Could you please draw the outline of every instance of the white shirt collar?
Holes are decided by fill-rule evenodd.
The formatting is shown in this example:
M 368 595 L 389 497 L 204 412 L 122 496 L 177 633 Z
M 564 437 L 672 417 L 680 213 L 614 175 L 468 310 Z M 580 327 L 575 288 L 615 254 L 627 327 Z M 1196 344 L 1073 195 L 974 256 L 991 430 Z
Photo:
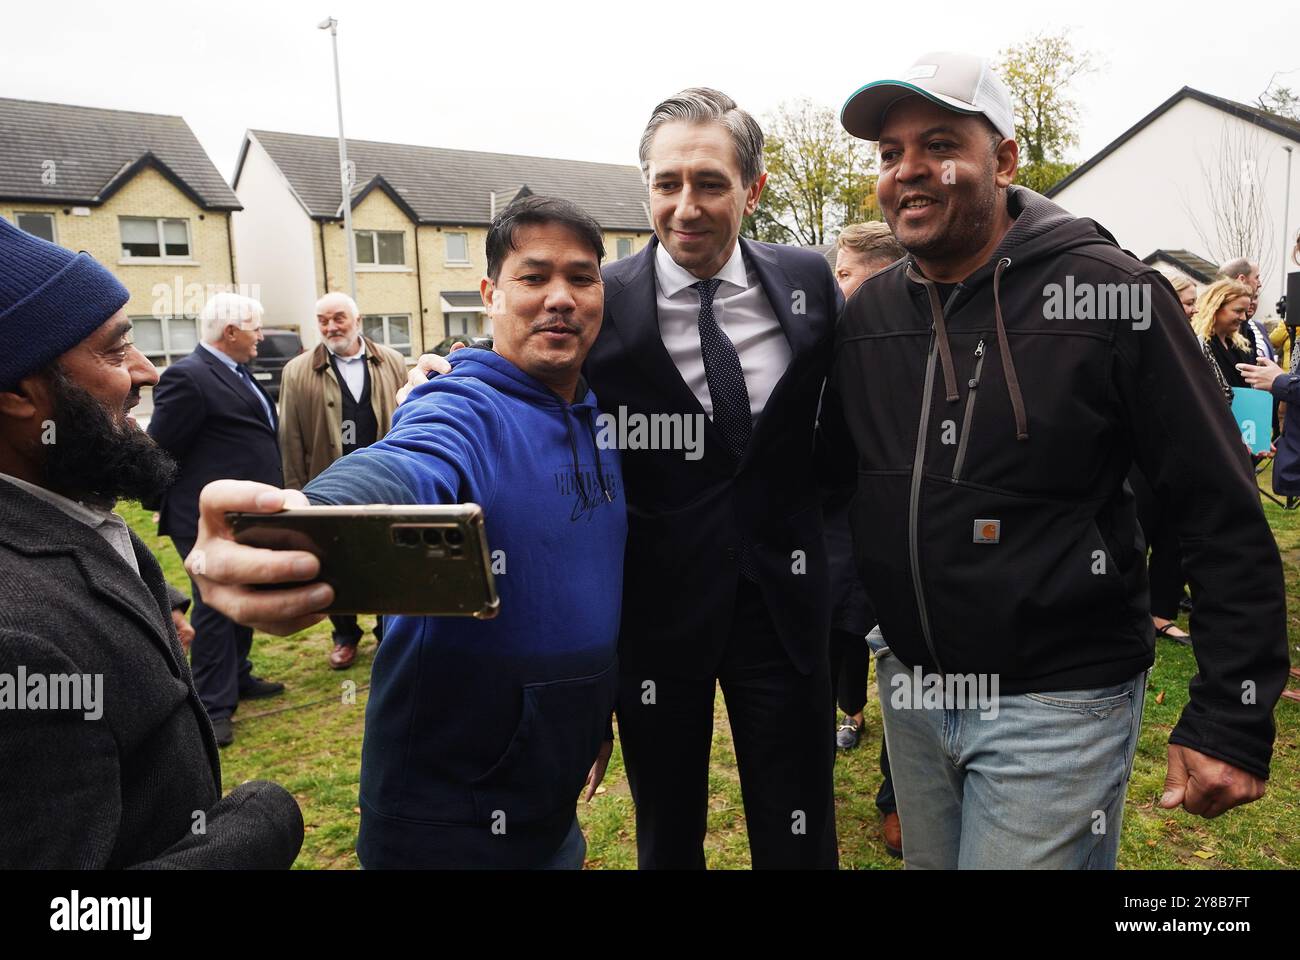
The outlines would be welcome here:
M 355 354 L 346 357 L 341 355 L 336 352 L 326 342 L 326 350 L 341 362 L 348 363 L 362 359 L 365 355 L 365 343 L 364 338 L 358 338 L 359 348 Z
M 672 298 L 695 283 L 700 279 L 676 263 L 663 245 L 659 243 L 656 247 L 656 280 L 660 291 L 666 298 Z M 744 261 L 739 239 L 737 239 L 728 260 L 713 278 L 732 285 L 741 290 L 749 288 Z

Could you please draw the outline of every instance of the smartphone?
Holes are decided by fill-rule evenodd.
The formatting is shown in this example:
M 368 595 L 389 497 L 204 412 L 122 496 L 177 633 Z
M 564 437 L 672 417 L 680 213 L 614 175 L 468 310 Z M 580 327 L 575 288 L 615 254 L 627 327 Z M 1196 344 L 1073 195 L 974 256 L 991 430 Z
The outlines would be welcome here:
M 322 565 L 318 581 L 329 583 L 335 590 L 334 602 L 323 612 L 346 614 L 366 613 L 472 617 L 485 620 L 496 616 L 499 609 L 481 507 L 473 503 L 425 506 L 364 505 L 360 506 L 311 506 L 267 514 L 236 512 L 226 514 L 236 542 L 255 547 L 304 550 L 317 556 Z

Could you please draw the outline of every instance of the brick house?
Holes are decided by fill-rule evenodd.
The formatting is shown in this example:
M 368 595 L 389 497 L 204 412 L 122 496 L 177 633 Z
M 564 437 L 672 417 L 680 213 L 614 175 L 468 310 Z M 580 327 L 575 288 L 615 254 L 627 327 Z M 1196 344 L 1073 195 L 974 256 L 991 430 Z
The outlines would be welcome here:
M 138 347 L 160 367 L 191 351 L 197 343 L 196 315 L 209 293 L 232 286 L 236 278 L 231 215 L 240 204 L 182 117 L 0 98 L 0 215 L 21 228 L 70 249 L 87 252 L 115 274 L 132 294 L 126 310 L 134 322 L 133 336 Z
M 479 282 L 486 272 L 485 235 L 492 218 L 523 192 L 564 197 L 583 207 L 603 228 L 608 260 L 642 250 L 651 236 L 644 184 L 638 167 L 373 142 L 348 139 L 348 159 L 355 169 L 351 201 L 357 264 L 357 298 L 367 334 L 412 358 L 453 334 L 482 335 L 492 332 L 479 295 Z M 241 262 L 241 279 L 259 284 L 269 326 L 298 326 L 308 348 L 318 341 L 313 312 L 315 300 L 326 291 L 349 291 L 336 139 L 251 129 L 244 137 L 233 182 L 242 210 L 234 217 L 234 235 Z

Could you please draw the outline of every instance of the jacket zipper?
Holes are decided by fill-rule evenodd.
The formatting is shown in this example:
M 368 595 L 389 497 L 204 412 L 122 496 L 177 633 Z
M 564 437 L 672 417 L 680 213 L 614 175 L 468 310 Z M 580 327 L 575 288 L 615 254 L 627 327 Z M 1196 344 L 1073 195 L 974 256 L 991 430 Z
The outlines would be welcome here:
M 970 429 L 973 419 L 973 414 L 985 356 L 985 343 L 983 339 L 978 342 L 975 352 L 976 362 L 972 378 L 968 382 L 968 396 L 961 429 L 952 475 L 954 481 L 958 480 L 965 457 Z
M 919 503 L 923 465 L 926 447 L 937 356 L 937 328 L 932 330 L 925 374 L 918 432 L 911 482 L 909 509 L 909 556 L 920 625 L 927 649 L 938 673 L 944 672 L 933 641 L 920 568 L 918 537 Z M 945 312 L 961 288 L 959 283 L 943 306 Z

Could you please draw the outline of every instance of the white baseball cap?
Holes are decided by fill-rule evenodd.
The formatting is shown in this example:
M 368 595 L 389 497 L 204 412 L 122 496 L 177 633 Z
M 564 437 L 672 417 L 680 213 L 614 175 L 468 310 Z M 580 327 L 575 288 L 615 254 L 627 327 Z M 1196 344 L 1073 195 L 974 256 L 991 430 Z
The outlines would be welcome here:
M 862 86 L 849 97 L 842 108 L 840 118 L 844 129 L 855 137 L 872 141 L 879 140 L 885 114 L 899 101 L 909 96 L 920 95 L 941 106 L 959 113 L 984 115 L 1004 138 L 1015 139 L 1014 116 L 1009 91 L 993 71 L 989 60 L 968 54 L 947 52 L 931 52 L 922 56 L 897 80 L 878 80 Z

